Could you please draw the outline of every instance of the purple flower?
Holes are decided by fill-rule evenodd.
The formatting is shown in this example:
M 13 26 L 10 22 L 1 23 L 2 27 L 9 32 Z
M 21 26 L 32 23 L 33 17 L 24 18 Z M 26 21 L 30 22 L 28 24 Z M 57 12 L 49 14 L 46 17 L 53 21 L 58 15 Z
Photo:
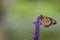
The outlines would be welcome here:
M 37 24 L 42 25 L 41 21 L 40 23 L 41 18 L 39 15 L 36 19 L 36 22 L 33 22 L 34 25 L 39 25 Z
M 35 24 L 35 31 L 32 33 L 34 37 L 34 40 L 39 40 L 39 37 L 40 25 L 42 25 L 41 20 L 40 22 L 41 18 L 39 15 L 36 19 L 36 22 L 33 22 L 34 26 Z

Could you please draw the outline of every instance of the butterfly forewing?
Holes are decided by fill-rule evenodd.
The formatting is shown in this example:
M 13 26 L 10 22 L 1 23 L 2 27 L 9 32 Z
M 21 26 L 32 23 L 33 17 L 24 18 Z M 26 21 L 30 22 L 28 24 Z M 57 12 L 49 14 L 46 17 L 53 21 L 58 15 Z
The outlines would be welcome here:
M 51 19 L 52 24 L 56 24 L 57 22 L 53 19 Z
M 48 27 L 51 23 L 51 21 L 49 17 L 45 17 L 45 15 L 42 19 L 42 24 L 46 27 Z

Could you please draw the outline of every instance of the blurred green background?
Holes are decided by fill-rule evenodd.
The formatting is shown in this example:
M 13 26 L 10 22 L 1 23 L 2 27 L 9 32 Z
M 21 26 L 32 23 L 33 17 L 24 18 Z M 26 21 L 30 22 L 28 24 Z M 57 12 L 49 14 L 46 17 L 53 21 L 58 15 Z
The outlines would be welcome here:
M 42 15 L 41 14 L 45 16 L 47 16 L 53 18 L 57 21 L 57 24 L 55 25 L 53 25 L 47 28 L 42 25 L 40 31 L 41 29 L 40 36 L 40 40 L 60 40 L 60 0 L 7 0 L 3 2 L 4 3 L 5 2 L 4 7 L 5 9 L 3 10 L 6 10 L 7 15 L 6 13 L 8 22 L 7 24 L 9 27 L 9 32 L 8 30 L 9 34 L 9 39 L 12 40 L 33 40 L 33 37 L 31 33 L 34 31 L 34 25 L 32 23 L 34 20 L 35 22 L 36 16 Z

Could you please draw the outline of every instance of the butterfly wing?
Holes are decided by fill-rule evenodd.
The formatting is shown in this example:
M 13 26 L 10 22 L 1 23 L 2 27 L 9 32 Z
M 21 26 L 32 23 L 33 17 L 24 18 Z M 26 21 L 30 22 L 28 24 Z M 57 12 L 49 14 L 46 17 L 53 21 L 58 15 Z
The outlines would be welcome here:
M 43 16 L 41 20 L 42 20 L 42 24 L 46 27 L 49 27 L 51 24 L 51 19 L 49 17 Z
M 42 23 L 45 27 L 48 27 L 53 24 L 54 24 L 58 23 L 53 19 L 49 17 L 41 15 L 41 19 Z
M 56 20 L 55 20 L 51 18 L 52 25 L 53 24 L 57 24 Z

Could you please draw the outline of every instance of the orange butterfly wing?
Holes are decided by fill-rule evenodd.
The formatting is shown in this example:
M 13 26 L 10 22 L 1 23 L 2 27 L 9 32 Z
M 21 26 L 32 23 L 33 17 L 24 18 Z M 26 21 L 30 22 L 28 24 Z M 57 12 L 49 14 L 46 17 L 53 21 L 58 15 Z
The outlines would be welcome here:
M 41 15 L 41 19 L 42 23 L 45 27 L 48 27 L 53 24 L 54 24 L 58 23 L 53 19 L 52 18 Z
M 46 27 L 50 26 L 51 22 L 50 18 L 49 17 L 45 17 L 45 15 L 42 19 L 42 24 Z

